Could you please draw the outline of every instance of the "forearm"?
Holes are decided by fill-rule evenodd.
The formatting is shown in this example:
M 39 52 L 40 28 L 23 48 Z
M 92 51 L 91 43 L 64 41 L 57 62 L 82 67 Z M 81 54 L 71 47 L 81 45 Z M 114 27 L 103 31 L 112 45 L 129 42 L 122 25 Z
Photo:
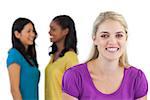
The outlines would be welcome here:
M 12 97 L 13 95 L 13 100 L 22 100 L 22 97 L 19 89 L 11 89 Z

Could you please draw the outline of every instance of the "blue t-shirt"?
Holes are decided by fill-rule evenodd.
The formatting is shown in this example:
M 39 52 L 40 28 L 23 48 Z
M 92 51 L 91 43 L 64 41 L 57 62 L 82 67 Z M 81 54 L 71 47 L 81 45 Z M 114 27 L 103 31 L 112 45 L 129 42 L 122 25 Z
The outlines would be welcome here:
M 37 67 L 35 65 L 34 67 L 30 65 L 18 50 L 14 48 L 13 48 L 9 50 L 8 55 L 7 62 L 7 66 L 8 68 L 10 64 L 15 63 L 19 64 L 20 66 L 20 90 L 23 100 L 38 100 L 38 86 L 40 75 L 40 73 Z

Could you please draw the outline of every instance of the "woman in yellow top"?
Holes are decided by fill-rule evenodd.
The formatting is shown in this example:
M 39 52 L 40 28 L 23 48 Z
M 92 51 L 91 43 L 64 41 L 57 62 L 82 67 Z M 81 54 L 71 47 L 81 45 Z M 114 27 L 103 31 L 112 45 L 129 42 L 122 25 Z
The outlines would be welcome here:
M 77 54 L 77 38 L 76 33 L 75 24 L 72 18 L 66 15 L 61 15 L 55 17 L 50 24 L 50 32 L 49 30 L 50 38 L 51 42 L 53 42 L 52 46 L 52 50 L 49 54 L 51 55 L 51 59 L 45 70 L 45 100 L 62 100 L 62 78 L 65 71 L 66 70 L 71 67 L 77 64 L 78 63 Z

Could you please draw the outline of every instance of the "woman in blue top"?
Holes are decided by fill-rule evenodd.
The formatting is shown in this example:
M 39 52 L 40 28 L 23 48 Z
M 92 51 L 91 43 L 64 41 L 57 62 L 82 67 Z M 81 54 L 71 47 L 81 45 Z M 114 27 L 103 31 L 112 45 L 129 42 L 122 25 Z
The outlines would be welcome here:
M 24 18 L 20 18 L 16 19 L 12 27 L 12 48 L 8 51 L 7 65 L 9 73 L 11 89 L 11 92 L 14 100 L 38 100 L 38 85 L 39 81 L 40 73 L 38 69 L 38 65 L 36 55 L 35 45 L 35 41 L 37 34 L 33 23 L 31 20 Z

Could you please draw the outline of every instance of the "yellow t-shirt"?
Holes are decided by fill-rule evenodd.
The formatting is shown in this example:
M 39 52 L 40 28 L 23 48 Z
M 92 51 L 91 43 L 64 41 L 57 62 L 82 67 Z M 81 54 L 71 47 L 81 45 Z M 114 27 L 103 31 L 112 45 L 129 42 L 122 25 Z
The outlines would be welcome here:
M 45 100 L 62 100 L 62 78 L 65 71 L 69 68 L 77 64 L 78 62 L 77 56 L 75 52 L 71 51 L 69 51 L 65 53 L 63 57 L 58 58 L 56 61 L 52 62 L 53 60 L 53 56 L 52 54 L 50 62 L 47 66 L 45 70 Z

